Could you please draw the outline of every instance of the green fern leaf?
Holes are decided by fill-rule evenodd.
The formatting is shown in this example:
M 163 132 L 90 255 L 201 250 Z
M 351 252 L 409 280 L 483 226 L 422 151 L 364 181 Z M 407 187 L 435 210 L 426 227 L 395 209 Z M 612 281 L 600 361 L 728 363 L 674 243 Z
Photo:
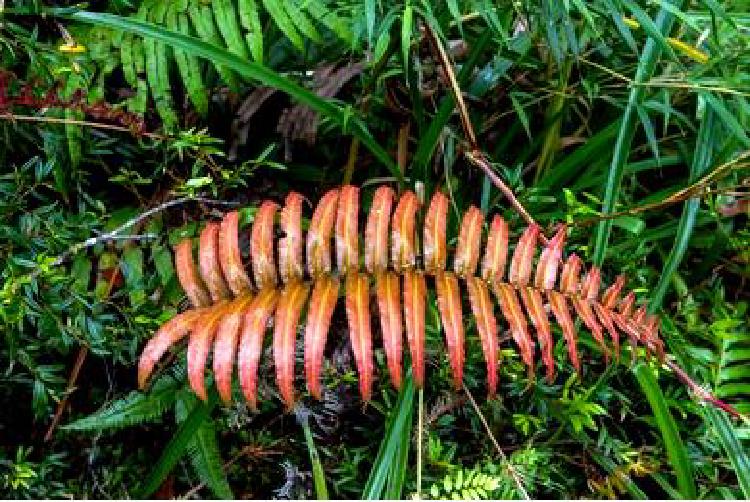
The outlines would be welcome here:
M 209 396 L 209 400 L 205 403 L 197 401 L 170 441 L 164 449 L 161 456 L 137 493 L 135 498 L 147 498 L 156 491 L 185 453 L 194 437 L 208 418 L 219 400 L 216 392 L 212 391 Z
M 213 419 L 207 418 L 200 426 L 187 446 L 187 451 L 191 464 L 201 480 L 212 492 L 218 499 L 234 499 L 233 495 L 223 470 L 223 464 L 220 454 Z M 176 422 L 181 423 L 185 421 L 189 413 L 197 404 L 197 400 L 192 393 L 185 391 L 179 393 L 175 408 Z
M 93 414 L 66 425 L 61 429 L 73 431 L 86 431 L 112 429 L 118 429 L 156 420 L 174 405 L 177 390 L 182 386 L 185 376 L 184 367 L 177 365 L 175 370 L 157 380 L 149 393 L 135 391 L 120 399 L 110 404 L 101 410 Z
M 723 333 L 718 376 L 716 387 L 716 397 L 732 400 L 740 412 L 750 412 L 750 337 L 745 333 L 741 333 L 741 326 L 735 332 Z
M 259 15 L 258 7 L 255 0 L 239 0 L 238 8 L 239 12 L 240 22 L 242 26 L 248 33 L 245 34 L 245 39 L 255 62 L 263 63 L 263 33 Z
M 301 51 L 304 50 L 304 42 L 297 28 L 289 16 L 282 2 L 275 0 L 262 0 L 264 7 L 279 29 L 290 41 L 297 49 Z

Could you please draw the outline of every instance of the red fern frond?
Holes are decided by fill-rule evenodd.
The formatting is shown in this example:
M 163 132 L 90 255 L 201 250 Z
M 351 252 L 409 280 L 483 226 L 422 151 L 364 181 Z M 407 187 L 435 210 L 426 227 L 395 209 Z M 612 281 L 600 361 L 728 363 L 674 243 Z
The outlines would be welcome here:
M 562 225 L 536 256 L 541 231 L 535 224 L 525 229 L 516 243 L 509 263 L 510 242 L 508 224 L 497 214 L 489 223 L 487 239 L 483 239 L 484 215 L 473 205 L 462 217 L 451 271 L 446 270 L 448 197 L 438 191 L 429 202 L 421 233 L 416 224 L 420 204 L 415 193 L 407 191 L 396 201 L 393 189 L 383 185 L 375 191 L 364 231 L 364 271 L 360 270 L 359 187 L 346 186 L 328 191 L 315 207 L 306 237 L 306 265 L 310 283 L 306 282 L 301 223 L 304 197 L 294 192 L 288 195 L 279 216 L 280 238 L 275 239 L 275 217 L 280 205 L 268 200 L 259 207 L 251 228 L 250 265 L 241 263 L 238 212 L 228 212 L 220 222 L 209 222 L 200 234 L 197 267 L 190 238 L 175 245 L 176 275 L 194 308 L 165 323 L 143 349 L 138 372 L 139 387 L 145 387 L 156 364 L 171 347 L 188 336 L 188 378 L 194 393 L 205 400 L 205 367 L 213 347 L 213 370 L 220 398 L 230 402 L 235 358 L 241 391 L 252 408 L 257 406 L 257 376 L 267 324 L 273 315 L 273 355 L 280 396 L 289 409 L 294 405 L 295 354 L 298 323 L 307 304 L 304 332 L 304 372 L 309 393 L 319 399 L 326 341 L 342 282 L 350 339 L 363 400 L 370 400 L 375 375 L 370 307 L 372 296 L 376 299 L 379 326 L 391 382 L 397 389 L 402 383 L 403 337 L 405 332 L 416 386 L 425 385 L 425 317 L 428 280 L 434 285 L 454 386 L 461 388 L 466 352 L 461 290 L 465 288 L 486 364 L 488 396 L 496 395 L 498 382 L 498 329 L 506 324 L 517 349 L 533 380 L 537 347 L 549 381 L 556 377 L 552 323 L 559 325 L 572 366 L 581 374 L 574 319 L 580 318 L 606 356 L 619 356 L 621 333 L 625 334 L 634 348 L 640 344 L 663 360 L 665 351 L 658 335 L 658 320 L 642 306 L 636 309 L 634 292 L 622 295 L 626 279 L 621 275 L 601 293 L 601 271 L 593 266 L 584 273 L 582 261 L 574 254 L 563 260 L 566 228 Z M 335 241 L 336 271 L 332 265 L 331 240 Z M 495 316 L 493 298 L 499 304 L 500 320 Z M 421 251 L 417 245 L 417 232 L 422 236 Z

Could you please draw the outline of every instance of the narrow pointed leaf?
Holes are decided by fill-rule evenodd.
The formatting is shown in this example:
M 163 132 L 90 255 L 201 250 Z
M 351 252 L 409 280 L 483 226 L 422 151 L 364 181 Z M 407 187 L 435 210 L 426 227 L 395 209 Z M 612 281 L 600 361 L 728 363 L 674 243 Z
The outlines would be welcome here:
M 303 246 L 304 242 L 301 225 L 303 196 L 296 192 L 290 192 L 287 196 L 280 217 L 280 228 L 283 236 L 278 240 L 278 250 L 279 270 L 282 282 L 286 284 L 301 280 L 304 274 L 303 253 Z
M 344 185 L 340 190 L 336 222 L 335 237 L 336 247 L 337 269 L 340 274 L 344 275 L 350 271 L 357 271 L 359 266 L 358 237 L 359 188 L 351 185 Z
M 511 261 L 509 275 L 509 281 L 513 284 L 520 286 L 525 286 L 529 284 L 532 270 L 537 238 L 539 233 L 539 227 L 536 225 L 530 225 L 523 233 L 518 242 Z
M 297 324 L 308 293 L 308 286 L 298 282 L 287 285 L 282 291 L 276 308 L 275 319 L 273 349 L 277 383 L 282 400 L 285 404 L 288 411 L 292 410 L 294 405 L 294 379 Z
M 483 258 L 481 275 L 484 280 L 491 283 L 496 283 L 503 280 L 507 260 L 509 235 L 507 223 L 501 216 L 497 215 L 493 219 L 490 228 L 485 253 Z
M 243 292 L 250 289 L 251 283 L 242 262 L 241 252 L 239 246 L 239 214 L 236 210 L 226 214 L 222 220 L 220 226 L 218 242 L 219 250 L 219 260 L 223 274 L 230 289 L 235 296 L 239 295 Z
M 211 222 L 206 225 L 200 236 L 199 249 L 199 262 L 200 272 L 204 282 L 207 286 L 213 302 L 230 298 L 232 295 L 222 273 L 219 258 L 219 244 L 218 237 L 220 225 L 216 222 Z
M 448 199 L 444 193 L 436 191 L 431 199 L 429 207 L 425 217 L 423 231 L 423 244 L 424 266 L 425 270 L 428 274 L 432 274 L 445 270 L 447 259 L 447 247 L 446 243 L 447 225 Z
M 417 197 L 413 192 L 407 191 L 401 197 L 394 212 L 392 223 L 392 251 L 391 256 L 393 268 L 398 272 L 413 269 L 416 264 L 415 235 L 415 224 L 416 214 L 419 204 Z
M 482 241 L 481 236 L 482 232 L 483 216 L 481 210 L 475 206 L 471 206 L 464 214 L 461 222 L 454 260 L 454 271 L 458 276 L 463 278 L 474 275 L 478 264 Z
M 625 275 L 619 275 L 614 282 L 603 294 L 601 299 L 601 303 L 604 308 L 611 310 L 615 308 L 619 300 L 619 296 L 625 284 L 626 280 Z
M 241 323 L 247 308 L 253 298 L 251 294 L 244 294 L 235 307 L 222 318 L 217 328 L 214 345 L 213 364 L 214 377 L 218 393 L 222 401 L 227 404 L 231 402 L 232 392 L 232 377 Z
M 403 333 L 399 279 L 398 275 L 392 272 L 381 272 L 376 277 L 376 293 L 380 318 L 380 323 L 387 364 L 392 384 L 396 389 L 400 389 L 402 378 L 402 343 Z
M 504 283 L 495 286 L 494 290 L 501 308 L 503 315 L 508 322 L 510 326 L 512 336 L 520 352 L 523 361 L 526 365 L 529 371 L 531 377 L 533 374 L 535 345 L 528 332 L 528 325 L 520 303 L 512 286 Z
M 576 333 L 574 323 L 565 296 L 557 291 L 551 290 L 547 292 L 550 306 L 554 316 L 561 328 L 563 336 L 565 340 L 570 360 L 580 378 L 582 374 L 581 363 L 578 355 Z
M 330 324 L 338 297 L 339 287 L 339 280 L 328 275 L 322 275 L 315 282 L 309 304 L 304 339 L 304 361 L 307 386 L 308 390 L 312 396 L 319 399 L 323 396 L 320 383 L 320 377 L 325 347 Z
M 373 377 L 373 365 L 371 323 L 369 308 L 369 292 L 368 275 L 352 272 L 346 276 L 346 310 L 349 328 L 350 339 L 359 375 L 360 392 L 364 402 L 368 402 L 371 398 Z
M 571 294 L 573 295 L 578 294 L 580 277 L 580 273 L 582 266 L 581 259 L 575 254 L 571 254 L 565 263 L 561 274 L 560 287 L 561 291 L 566 294 Z
M 597 322 L 596 317 L 589 302 L 577 296 L 572 296 L 571 299 L 574 309 L 577 314 L 582 320 L 591 333 L 594 339 L 601 348 L 608 362 L 609 357 L 609 351 L 604 339 L 603 332 L 600 324 Z
M 438 307 L 445 336 L 449 360 L 452 371 L 454 386 L 457 390 L 461 389 L 463 382 L 463 369 L 465 357 L 464 336 L 460 291 L 457 276 L 450 272 L 441 272 L 435 278 Z
M 561 260 L 566 232 L 565 226 L 562 226 L 555 235 L 548 243 L 543 250 L 540 256 L 537 266 L 535 280 L 535 286 L 537 289 L 550 290 L 554 288 L 557 277 L 558 268 Z
M 417 388 L 423 387 L 424 383 L 425 356 L 424 352 L 425 336 L 426 281 L 422 273 L 415 271 L 405 271 L 403 275 L 403 295 L 404 315 L 407 338 L 411 354 L 414 382 Z
M 395 195 L 393 189 L 386 185 L 383 185 L 376 190 L 373 198 L 366 225 L 365 234 L 365 265 L 368 272 L 374 274 L 386 270 L 388 266 L 388 237 L 393 201 Z
M 314 211 L 310 226 L 307 235 L 306 249 L 307 255 L 307 264 L 310 275 L 315 278 L 322 274 L 327 274 L 331 272 L 331 240 L 336 213 L 336 208 L 339 195 L 339 190 L 335 189 L 327 192 L 320 200 Z
M 144 389 L 156 364 L 171 347 L 187 335 L 193 327 L 195 320 L 205 313 L 205 309 L 193 309 L 177 315 L 162 325 L 152 338 L 148 342 L 142 352 L 139 360 L 138 373 L 138 382 L 139 388 Z
M 244 314 L 241 328 L 239 350 L 237 361 L 239 381 L 243 394 L 251 409 L 257 409 L 257 374 L 263 346 L 263 340 L 269 318 L 273 314 L 278 296 L 277 289 L 266 289 L 259 292 Z
M 175 246 L 175 267 L 179 281 L 189 300 L 194 307 L 203 307 L 211 304 L 211 298 L 199 274 L 193 257 L 192 244 L 192 239 L 184 239 Z
M 251 241 L 251 255 L 253 274 L 257 289 L 274 288 L 277 283 L 277 276 L 274 258 L 274 219 L 278 206 L 275 202 L 269 201 L 264 201 L 256 213 L 252 228 Z
M 498 346 L 497 325 L 493 310 L 493 305 L 488 288 L 482 279 L 475 277 L 468 277 L 466 280 L 471 308 L 476 321 L 477 330 L 479 335 L 486 363 L 488 383 L 488 398 L 493 398 L 496 393 L 498 377 Z
M 553 349 L 554 345 L 551 333 L 551 329 L 546 312 L 544 308 L 543 299 L 540 290 L 526 287 L 519 290 L 522 301 L 535 328 L 540 345 L 541 357 L 546 369 L 546 375 L 549 382 L 553 382 L 555 375 L 555 365 L 553 353 Z
M 231 302 L 223 301 L 210 308 L 199 318 L 195 320 L 193 329 L 188 344 L 187 358 L 188 372 L 188 380 L 193 391 L 201 400 L 206 401 L 208 397 L 205 385 L 205 368 L 210 350 L 219 322 L 230 308 Z

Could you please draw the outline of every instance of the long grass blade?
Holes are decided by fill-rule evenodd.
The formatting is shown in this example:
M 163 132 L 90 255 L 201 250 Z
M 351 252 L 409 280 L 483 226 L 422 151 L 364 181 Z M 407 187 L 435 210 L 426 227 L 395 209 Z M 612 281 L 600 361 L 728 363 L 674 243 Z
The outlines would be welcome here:
M 634 366 L 633 371 L 654 413 L 654 417 L 662 437 L 670 463 L 676 474 L 678 487 L 683 497 L 687 499 L 695 499 L 697 493 L 693 474 L 692 465 L 688 456 L 687 450 L 680 436 L 674 420 L 667 406 L 665 398 L 651 368 L 646 363 L 639 363 Z
M 652 38 L 649 37 L 643 50 L 626 106 L 613 152 L 608 175 L 601 212 L 605 214 L 613 212 L 619 198 L 624 171 L 638 123 L 637 107 L 642 103 L 646 87 L 641 85 L 653 76 L 662 51 L 662 45 Z M 605 219 L 598 224 L 593 251 L 593 263 L 599 266 L 603 263 L 613 223 L 612 219 Z M 666 8 L 660 8 L 654 23 L 659 33 L 665 36 L 669 34 L 675 18 Z M 684 0 L 668 0 L 675 8 L 680 8 Z

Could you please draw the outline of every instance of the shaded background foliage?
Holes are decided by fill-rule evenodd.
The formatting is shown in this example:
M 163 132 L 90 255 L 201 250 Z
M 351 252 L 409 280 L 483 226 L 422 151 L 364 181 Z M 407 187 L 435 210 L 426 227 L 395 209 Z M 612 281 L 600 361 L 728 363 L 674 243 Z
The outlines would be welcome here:
M 694 378 L 745 413 L 749 394 L 747 167 L 749 16 L 746 2 L 525 1 L 521 2 L 303 2 L 297 10 L 276 0 L 161 1 L 92 3 L 90 11 L 115 13 L 123 18 L 72 16 L 63 2 L 53 16 L 19 15 L 42 8 L 39 2 L 6 2 L 0 18 L 0 129 L 1 320 L 4 342 L 0 348 L 0 487 L 11 497 L 122 497 L 140 495 L 223 497 L 316 496 L 351 497 L 409 496 L 419 489 L 424 497 L 521 497 L 521 487 L 533 497 L 748 497 L 747 425 L 697 403 L 671 374 L 656 366 L 607 366 L 584 331 L 584 379 L 575 382 L 560 342 L 555 351 L 564 370 L 552 385 L 540 380 L 530 387 L 515 348 L 503 343 L 499 400 L 479 403 L 480 416 L 465 393 L 453 393 L 435 312 L 428 312 L 428 383 L 423 395 L 407 389 L 399 396 L 387 386 L 382 353 L 377 353 L 380 384 L 371 406 L 361 409 L 343 315 L 335 314 L 325 373 L 326 397 L 296 415 L 281 415 L 269 367 L 262 374 L 263 405 L 258 415 L 238 406 L 199 405 L 186 389 L 181 365 L 164 371 L 147 394 L 135 393 L 135 361 L 145 340 L 181 307 L 182 298 L 171 263 L 171 244 L 198 231 L 197 224 L 225 208 L 204 199 L 172 206 L 110 238 L 81 249 L 79 243 L 113 230 L 152 207 L 182 196 L 201 196 L 238 205 L 247 224 L 259 200 L 297 189 L 313 200 L 331 186 L 350 181 L 365 186 L 404 177 L 407 184 L 446 189 L 459 210 L 473 203 L 523 226 L 487 178 L 464 157 L 467 146 L 442 70 L 420 28 L 427 23 L 450 49 L 480 145 L 525 206 L 546 229 L 563 220 L 571 226 L 569 249 L 602 263 L 608 280 L 621 270 L 661 317 L 666 347 Z M 475 397 L 483 395 L 484 365 L 471 327 L 465 382 Z M 113 29 L 158 26 L 207 41 L 208 61 L 184 45 L 186 40 Z M 690 201 L 657 205 L 695 182 L 701 188 Z M 599 214 L 658 204 L 605 221 Z M 501 456 L 489 440 L 482 418 L 505 452 Z M 452 212 L 448 235 L 456 235 L 458 222 Z M 59 407 L 60 423 L 45 441 Z

